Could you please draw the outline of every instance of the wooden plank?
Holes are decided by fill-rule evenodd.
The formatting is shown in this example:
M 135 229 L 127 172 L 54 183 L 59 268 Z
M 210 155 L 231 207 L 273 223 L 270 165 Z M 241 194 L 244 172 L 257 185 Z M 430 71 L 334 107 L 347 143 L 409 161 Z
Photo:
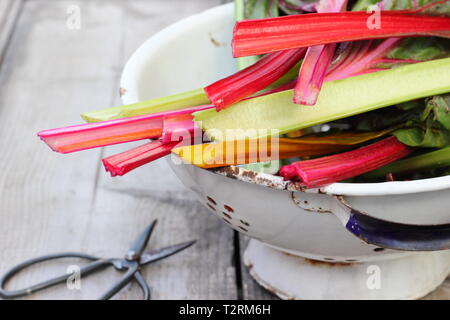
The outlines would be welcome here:
M 10 39 L 18 18 L 23 6 L 23 0 L 0 0 L 0 67 L 4 57 L 4 55 L 9 43 Z
M 52 252 L 68 251 L 79 251 L 82 238 L 92 217 L 91 206 L 100 150 L 62 156 L 52 152 L 36 138 L 36 132 L 43 129 L 77 122 L 81 108 L 92 105 L 110 105 L 112 93 L 116 88 L 114 67 L 119 64 L 119 54 L 111 54 L 121 47 L 117 38 L 105 36 L 121 28 L 116 24 L 121 9 L 113 6 L 104 7 L 101 15 L 96 11 L 94 2 L 85 8 L 83 15 L 86 21 L 95 20 L 96 27 L 70 31 L 66 26 L 66 9 L 71 1 L 27 1 L 11 40 L 0 76 L 0 125 L 2 157 L 0 177 L 0 210 L 1 214 L 0 235 L 2 258 L 0 262 L 1 272 L 25 259 Z M 21 286 L 55 274 L 53 269 L 36 268 L 35 272 L 24 274 L 16 284 Z M 72 293 L 62 286 L 61 290 L 35 296 L 35 298 L 63 298 L 72 297 Z M 65 272 L 65 267 L 60 271 Z
M 450 276 L 449 276 L 444 283 L 431 293 L 424 297 L 423 300 L 450 300 Z
M 41 129 L 72 124 L 79 121 L 78 114 L 84 111 L 118 104 L 118 81 L 123 64 L 132 51 L 149 36 L 174 21 L 215 5 L 220 1 L 119 1 L 71 1 L 31 0 L 26 2 L 8 50 L 0 77 L 0 125 L 2 156 L 0 167 L 0 212 L 1 216 L 0 233 L 0 273 L 25 259 L 52 252 L 69 251 L 82 251 L 107 257 L 122 255 L 135 235 L 156 216 L 161 219 L 151 245 L 157 247 L 194 238 L 199 240 L 196 246 L 168 260 L 159 262 L 145 270 L 145 276 L 151 282 L 155 298 L 232 298 L 236 297 L 235 270 L 232 261 L 232 232 L 221 224 L 194 201 L 169 170 L 165 161 L 160 161 L 122 179 L 112 180 L 99 170 L 100 149 L 63 156 L 53 153 L 36 138 L 35 133 Z M 120 275 L 116 272 L 110 271 L 101 276 L 83 280 L 81 290 L 69 290 L 64 286 L 46 291 L 30 298 L 86 299 L 96 297 Z M 40 266 L 21 276 L 15 284 L 16 288 L 66 271 L 67 263 L 51 266 Z M 67 7 L 74 4 L 80 6 L 82 22 L 80 30 L 70 30 L 66 27 Z M 117 298 L 141 298 L 136 286 L 132 286 Z
M 233 250 L 232 231 L 206 210 L 178 180 L 168 166 L 167 160 L 160 160 L 120 178 L 111 178 L 100 171 L 97 195 L 95 200 L 94 211 L 106 218 L 93 221 L 91 225 L 92 230 L 109 228 L 116 229 L 109 234 L 113 235 L 113 248 L 118 248 L 118 255 L 125 250 L 129 236 L 137 226 L 145 225 L 153 219 L 158 218 L 159 224 L 151 244 L 157 247 L 197 238 L 197 244 L 185 252 L 144 269 L 145 278 L 152 284 L 155 299 L 236 299 L 236 286 L 235 269 L 232 258 Z M 147 2 L 133 2 L 127 2 L 125 9 L 130 15 L 126 20 L 123 55 L 123 62 L 149 36 L 181 18 L 219 4 L 219 1 L 154 1 L 150 7 Z M 106 148 L 105 156 L 129 149 L 131 144 Z M 134 286 L 130 291 L 126 291 L 117 298 L 126 299 L 139 296 L 139 291 Z M 92 240 L 88 247 L 93 248 L 97 244 Z M 101 236 L 109 236 L 106 231 Z M 118 232 L 125 229 L 125 233 Z

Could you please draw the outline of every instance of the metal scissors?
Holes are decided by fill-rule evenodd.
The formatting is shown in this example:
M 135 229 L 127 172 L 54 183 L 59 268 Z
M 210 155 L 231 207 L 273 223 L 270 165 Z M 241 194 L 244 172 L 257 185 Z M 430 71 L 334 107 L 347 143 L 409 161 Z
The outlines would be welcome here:
M 24 289 L 9 291 L 5 289 L 5 284 L 18 273 L 26 268 L 38 263 L 51 260 L 66 258 L 79 258 L 93 261 L 80 268 L 79 273 L 80 277 L 89 275 L 111 266 L 121 272 L 125 272 L 124 276 L 117 282 L 104 294 L 98 299 L 103 300 L 110 299 L 130 282 L 134 279 L 140 287 L 143 293 L 144 300 L 149 300 L 151 295 L 150 288 L 140 272 L 140 268 L 146 265 L 173 255 L 193 245 L 196 241 L 190 241 L 159 249 L 144 253 L 145 249 L 158 220 L 154 220 L 135 240 L 129 249 L 124 258 L 115 258 L 105 259 L 82 253 L 71 252 L 56 254 L 52 254 L 28 260 L 18 265 L 7 272 L 0 279 L 0 297 L 7 299 L 16 298 L 26 296 L 50 287 L 66 282 L 73 275 L 70 273 L 36 284 Z

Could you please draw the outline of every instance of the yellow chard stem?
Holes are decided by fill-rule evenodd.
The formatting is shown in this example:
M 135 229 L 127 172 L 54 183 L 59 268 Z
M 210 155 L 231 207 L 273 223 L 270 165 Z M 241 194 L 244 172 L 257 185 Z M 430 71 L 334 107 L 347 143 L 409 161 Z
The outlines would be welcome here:
M 351 147 L 383 136 L 389 133 L 391 129 L 374 132 L 351 132 L 330 134 L 326 136 L 309 136 L 298 139 L 281 138 L 272 140 L 268 139 L 232 140 L 206 144 L 185 146 L 171 150 L 176 154 L 185 162 L 204 168 L 211 168 L 232 165 L 239 165 L 267 161 L 280 160 L 295 157 L 317 156 L 336 152 L 351 148 Z

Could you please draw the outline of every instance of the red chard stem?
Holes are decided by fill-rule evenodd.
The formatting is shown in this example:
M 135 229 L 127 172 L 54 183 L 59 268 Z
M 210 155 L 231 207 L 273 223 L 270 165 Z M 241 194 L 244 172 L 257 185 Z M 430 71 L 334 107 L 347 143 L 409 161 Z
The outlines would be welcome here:
M 252 65 L 226 78 L 220 80 L 204 88 L 207 95 L 210 100 L 216 107 L 218 111 L 226 108 L 235 103 L 244 99 L 265 88 L 280 78 L 290 70 L 305 55 L 306 49 L 293 49 L 269 54 L 265 56 Z
M 351 178 L 376 169 L 402 158 L 411 153 L 414 149 L 406 146 L 400 142 L 394 137 L 390 137 L 380 141 L 358 149 L 334 155 L 311 160 L 299 161 L 289 165 L 283 166 L 280 170 L 280 174 L 286 180 L 291 180 L 298 181 L 310 188 L 314 188 Z
M 176 147 L 180 142 L 172 142 L 165 144 L 161 140 L 156 140 L 151 142 L 126 151 L 103 159 L 102 162 L 107 172 L 110 172 L 111 176 L 121 176 L 145 164 L 170 154 L 172 149 Z
M 414 36 L 437 36 L 450 38 L 450 18 L 422 15 L 413 10 L 404 10 L 400 11 L 381 11 L 381 22 L 378 28 L 369 28 L 367 24 L 370 13 L 360 11 L 333 13 L 318 13 L 295 15 L 264 19 L 240 21 L 235 26 L 232 46 L 234 57 L 238 57 L 268 53 L 283 50 L 334 43 L 359 40 Z

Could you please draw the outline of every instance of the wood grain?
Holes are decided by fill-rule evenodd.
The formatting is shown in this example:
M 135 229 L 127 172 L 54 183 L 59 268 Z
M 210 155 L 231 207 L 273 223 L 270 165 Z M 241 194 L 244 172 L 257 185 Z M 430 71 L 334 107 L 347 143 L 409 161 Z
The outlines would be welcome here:
M 0 66 L 4 58 L 4 54 L 7 48 L 11 38 L 12 33 L 16 25 L 16 23 L 23 6 L 23 0 L 0 0 Z
M 151 220 L 158 217 L 159 223 L 151 247 L 163 246 L 195 238 L 199 242 L 187 251 L 148 267 L 144 272 L 154 291 L 154 298 L 225 298 L 232 299 L 236 297 L 235 271 L 232 261 L 232 232 L 207 213 L 187 192 L 162 160 L 124 178 L 110 179 L 100 168 L 99 163 L 103 150 L 93 150 L 63 156 L 52 152 L 36 138 L 36 132 L 43 129 L 77 123 L 81 112 L 118 104 L 118 81 L 122 67 L 130 55 L 144 40 L 164 27 L 182 18 L 216 5 L 220 1 L 71 1 L 29 0 L 25 4 L 7 50 L 0 78 L 0 125 L 2 157 L 0 177 L 1 198 L 0 203 L 1 222 L 0 227 L 0 273 L 28 258 L 52 252 L 69 251 L 82 251 L 107 257 L 123 255 L 134 236 Z M 31 297 L 40 299 L 78 299 L 95 298 L 120 275 L 111 270 L 102 276 L 83 279 L 82 290 L 69 291 L 63 286 Z M 18 279 L 14 286 L 22 286 L 66 270 L 67 263 L 38 267 Z M 68 5 L 78 5 L 81 10 L 81 30 L 69 30 L 66 26 Z M 140 298 L 140 292 L 132 285 L 117 298 Z M 107 151 L 116 152 L 125 147 L 119 146 Z

